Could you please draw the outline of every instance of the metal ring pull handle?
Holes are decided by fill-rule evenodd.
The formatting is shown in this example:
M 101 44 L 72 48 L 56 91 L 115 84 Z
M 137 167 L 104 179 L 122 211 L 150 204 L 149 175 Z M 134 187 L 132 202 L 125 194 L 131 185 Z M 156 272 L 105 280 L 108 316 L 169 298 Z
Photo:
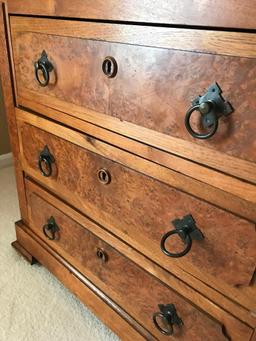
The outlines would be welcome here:
M 102 64 L 102 69 L 104 74 L 109 78 L 114 78 L 116 75 L 118 70 L 118 66 L 116 61 L 113 57 L 109 56 L 105 58 Z
M 51 216 L 47 223 L 43 227 L 43 232 L 46 237 L 50 240 L 55 240 L 56 238 L 56 233 L 60 230 L 58 226 L 55 221 L 54 217 Z
M 173 335 L 174 331 L 174 330 L 173 326 L 176 325 L 180 328 L 183 324 L 183 323 L 182 319 L 178 316 L 175 306 L 172 304 L 162 305 L 164 304 L 159 304 L 158 306 L 160 311 L 153 314 L 153 322 L 156 328 L 163 334 L 167 336 Z M 157 321 L 161 320 L 163 325 L 164 326 L 160 326 L 159 322 Z
M 193 215 L 188 215 L 183 217 L 183 219 L 177 219 L 172 222 L 172 223 L 175 228 L 175 229 L 168 232 L 163 236 L 160 243 L 161 251 L 166 255 L 173 258 L 179 258 L 184 256 L 191 250 L 192 244 L 192 240 L 203 240 L 204 238 L 203 234 L 202 233 L 197 227 L 195 221 L 192 216 Z M 180 252 L 172 252 L 166 249 L 166 241 L 172 236 L 176 234 L 178 234 L 178 235 L 182 240 L 184 242 L 185 246 L 184 250 Z
M 56 162 L 53 156 L 50 152 L 48 146 L 46 145 L 42 151 L 40 153 L 38 162 L 38 166 L 40 170 L 42 175 L 46 177 L 50 177 L 52 174 L 52 163 Z
M 203 102 L 202 104 L 191 107 L 187 112 L 185 118 L 185 125 L 188 132 L 194 137 L 200 139 L 207 139 L 213 136 L 216 132 L 218 128 L 218 118 L 214 111 L 211 112 L 211 115 L 209 115 L 212 106 L 213 107 L 214 107 L 214 103 L 207 101 L 208 102 Z M 202 116 L 202 120 L 204 128 L 210 128 L 210 130 L 206 133 L 205 134 L 196 132 L 191 126 L 190 121 L 192 115 L 195 111 L 199 111 Z
M 50 72 L 53 71 L 53 67 L 52 63 L 48 60 L 48 57 L 45 51 L 43 51 L 39 60 L 34 64 L 35 68 L 35 76 L 37 81 L 41 87 L 45 87 L 49 84 L 50 76 Z M 41 78 L 39 74 L 40 74 L 41 71 L 43 77 L 43 81 Z
M 161 249 L 163 252 L 165 254 L 170 257 L 177 258 L 181 257 L 187 254 L 190 250 L 192 246 L 192 239 L 189 233 L 184 229 L 176 229 L 168 232 L 162 237 L 161 244 Z M 182 252 L 176 253 L 171 252 L 166 249 L 165 244 L 167 239 L 174 234 L 178 234 L 183 240 L 185 245 L 185 249 Z
M 230 103 L 225 101 L 221 95 L 222 91 L 218 84 L 214 82 L 208 89 L 206 93 L 202 96 L 198 96 L 192 103 L 192 107 L 189 108 L 185 116 L 185 126 L 187 130 L 194 138 L 201 139 L 207 139 L 213 136 L 216 132 L 218 128 L 219 122 L 219 118 L 223 116 L 227 116 L 233 112 L 233 109 Z M 203 128 L 207 129 L 207 133 L 200 133 L 195 131 L 191 126 L 191 119 L 192 115 L 195 111 L 199 111 L 201 115 L 201 121 Z

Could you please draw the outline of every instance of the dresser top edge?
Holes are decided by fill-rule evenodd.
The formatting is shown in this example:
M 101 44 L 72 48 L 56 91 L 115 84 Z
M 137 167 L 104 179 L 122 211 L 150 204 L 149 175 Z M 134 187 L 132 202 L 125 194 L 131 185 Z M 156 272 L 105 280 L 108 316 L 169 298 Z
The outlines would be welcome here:
M 256 0 L 215 0 L 214 2 L 211 0 L 173 0 L 171 6 L 169 0 L 157 0 L 159 1 L 146 0 L 142 2 L 135 0 L 111 0 L 107 1 L 97 0 L 92 1 L 88 0 L 74 0 L 70 6 L 70 1 L 66 0 L 5 0 L 8 7 L 8 13 L 15 15 L 29 15 L 94 20 L 111 21 L 132 23 L 169 25 L 190 26 L 248 30 L 256 30 Z

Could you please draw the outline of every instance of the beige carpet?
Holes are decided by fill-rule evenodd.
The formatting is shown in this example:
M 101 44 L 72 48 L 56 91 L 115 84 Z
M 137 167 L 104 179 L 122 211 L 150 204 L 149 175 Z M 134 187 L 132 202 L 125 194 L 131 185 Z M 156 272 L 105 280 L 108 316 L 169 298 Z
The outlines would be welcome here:
M 20 218 L 14 177 L 13 168 L 0 169 L 0 341 L 94 341 L 116 341 L 119 339 L 110 331 L 53 276 L 46 269 L 41 266 L 35 265 L 31 266 L 20 256 L 13 249 L 10 244 L 15 239 L 14 226 L 14 222 Z

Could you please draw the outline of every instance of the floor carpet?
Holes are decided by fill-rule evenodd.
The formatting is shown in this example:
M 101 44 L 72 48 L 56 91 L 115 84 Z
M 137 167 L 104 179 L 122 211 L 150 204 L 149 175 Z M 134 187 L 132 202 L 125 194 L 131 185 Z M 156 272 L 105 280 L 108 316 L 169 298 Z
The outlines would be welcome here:
M 20 218 L 16 191 L 13 168 L 8 168 L 0 169 L 0 341 L 96 341 L 116 341 L 119 339 L 106 327 L 82 304 L 52 275 L 44 267 L 37 265 L 30 266 L 11 246 L 11 242 L 15 240 L 14 223 Z

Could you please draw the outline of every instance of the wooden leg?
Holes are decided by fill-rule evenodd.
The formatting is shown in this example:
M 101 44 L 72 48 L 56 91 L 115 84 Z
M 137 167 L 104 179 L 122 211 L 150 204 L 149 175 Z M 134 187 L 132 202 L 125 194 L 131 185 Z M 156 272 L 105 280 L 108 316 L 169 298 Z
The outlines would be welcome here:
M 25 249 L 24 248 L 18 241 L 18 240 L 15 241 L 11 243 L 13 244 L 11 244 L 17 252 L 18 252 L 32 265 L 38 263 L 38 261 Z

